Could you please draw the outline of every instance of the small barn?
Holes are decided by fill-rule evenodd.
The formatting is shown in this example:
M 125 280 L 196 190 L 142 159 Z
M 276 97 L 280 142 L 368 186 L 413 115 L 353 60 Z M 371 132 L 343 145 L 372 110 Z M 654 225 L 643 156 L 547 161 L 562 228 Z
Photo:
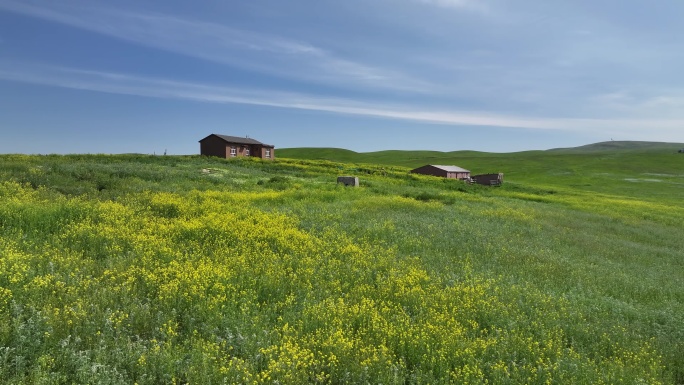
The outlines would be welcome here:
M 200 145 L 200 155 L 213 156 L 224 158 L 241 157 L 256 157 L 264 159 L 275 159 L 275 149 L 273 145 L 265 144 L 252 138 L 231 136 L 215 134 L 212 134 L 199 141 Z
M 425 175 L 429 175 L 453 179 L 465 180 L 470 178 L 470 171 L 457 166 L 449 165 L 427 165 L 411 170 L 411 173 L 421 174 Z
M 494 186 L 499 186 L 503 184 L 503 173 L 493 173 L 489 174 L 485 174 L 475 175 L 471 177 L 471 182 L 483 185 Z

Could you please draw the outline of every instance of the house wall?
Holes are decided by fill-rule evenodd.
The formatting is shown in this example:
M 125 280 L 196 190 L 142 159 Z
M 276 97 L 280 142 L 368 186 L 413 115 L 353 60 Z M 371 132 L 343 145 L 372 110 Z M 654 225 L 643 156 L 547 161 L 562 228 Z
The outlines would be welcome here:
M 231 148 L 235 146 L 236 153 L 235 157 L 243 157 L 245 156 L 256 157 L 264 159 L 275 159 L 275 149 L 266 147 L 259 145 L 250 145 L 231 143 L 226 144 L 226 153 L 228 158 L 233 157 L 229 154 L 231 154 Z M 266 151 L 270 149 L 270 157 L 266 157 Z M 248 154 L 247 150 L 249 150 L 249 156 Z
M 235 147 L 236 149 L 236 156 L 238 157 L 242 157 L 246 156 L 247 150 L 250 149 L 251 151 L 251 147 L 248 145 L 232 143 L 227 144 L 228 148 Z M 250 150 L 250 154 L 251 156 L 251 152 Z
M 225 158 L 229 157 L 228 149 L 224 141 L 219 138 L 212 136 L 200 142 L 200 154 L 207 156 L 215 156 Z
M 261 146 L 254 146 L 252 156 L 258 157 L 264 159 L 274 159 L 275 157 L 275 150 L 272 148 Z M 270 157 L 266 157 L 266 151 L 269 150 L 270 148 Z
M 470 173 L 464 172 L 448 172 L 447 174 L 447 178 L 453 179 L 457 179 L 461 180 L 463 179 L 467 179 L 470 177 Z

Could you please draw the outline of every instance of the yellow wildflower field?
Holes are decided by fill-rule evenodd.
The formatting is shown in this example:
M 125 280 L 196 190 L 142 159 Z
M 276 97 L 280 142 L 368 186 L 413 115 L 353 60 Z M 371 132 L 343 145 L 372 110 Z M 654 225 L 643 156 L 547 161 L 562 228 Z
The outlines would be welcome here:
M 475 384 L 664 383 L 674 381 L 676 360 L 663 347 L 658 333 L 646 334 L 639 324 L 657 311 L 640 309 L 640 300 L 628 301 L 602 286 L 591 286 L 590 258 L 568 261 L 585 250 L 547 227 L 573 224 L 553 220 L 579 203 L 571 197 L 548 215 L 541 204 L 518 198 L 520 193 L 461 192 L 435 185 L 435 199 L 417 199 L 403 192 L 401 175 L 368 175 L 370 185 L 354 190 L 324 182 L 335 168 L 327 163 L 282 162 L 289 179 L 269 181 L 267 176 L 280 166 L 258 162 L 205 164 L 199 159 L 179 160 L 180 165 L 150 164 L 163 172 L 173 169 L 227 168 L 232 176 L 173 175 L 171 181 L 136 175 L 117 176 L 106 168 L 111 159 L 85 158 L 83 167 L 102 165 L 111 187 L 82 193 L 60 193 L 48 183 L 35 186 L 14 176 L 0 181 L 0 376 L 7 383 L 138 383 L 350 384 L 461 383 Z M 650 294 L 666 302 L 681 298 L 681 291 L 654 291 Z M 612 217 L 598 213 L 588 221 L 610 221 Z M 616 282 L 632 271 L 616 269 Z M 51 167 L 72 167 L 58 158 Z M 607 307 L 611 298 L 625 308 Z M 242 183 L 230 182 L 234 175 L 243 175 Z M 168 183 L 189 186 L 197 188 L 169 188 Z M 576 235 L 583 243 L 590 234 Z M 408 177 L 408 190 L 417 182 Z

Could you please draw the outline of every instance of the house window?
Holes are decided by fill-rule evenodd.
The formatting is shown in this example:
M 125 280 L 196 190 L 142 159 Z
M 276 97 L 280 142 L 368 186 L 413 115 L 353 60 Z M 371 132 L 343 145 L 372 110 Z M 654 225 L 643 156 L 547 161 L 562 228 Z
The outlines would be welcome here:
M 250 156 L 250 150 L 249 148 L 245 148 L 244 153 L 245 156 Z
M 271 151 L 270 149 L 266 149 L 265 152 L 265 156 L 266 158 L 270 158 L 271 156 Z
M 235 157 L 237 153 L 237 151 L 236 147 L 231 147 L 230 154 L 231 157 Z

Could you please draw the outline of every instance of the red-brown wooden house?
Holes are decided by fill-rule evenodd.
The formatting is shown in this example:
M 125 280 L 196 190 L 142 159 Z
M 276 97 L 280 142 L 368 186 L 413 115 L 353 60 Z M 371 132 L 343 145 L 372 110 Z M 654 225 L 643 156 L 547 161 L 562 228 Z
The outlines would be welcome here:
M 258 157 L 264 159 L 275 159 L 275 149 L 273 145 L 265 144 L 254 139 L 214 134 L 212 134 L 199 141 L 200 145 L 200 151 L 201 155 L 210 156 L 215 156 L 223 158 L 240 157 L 247 157 L 245 156 Z
M 470 171 L 457 166 L 449 165 L 448 166 L 442 165 L 427 165 L 411 170 L 411 173 L 415 173 L 435 176 L 454 179 L 458 179 L 462 180 L 470 178 Z

